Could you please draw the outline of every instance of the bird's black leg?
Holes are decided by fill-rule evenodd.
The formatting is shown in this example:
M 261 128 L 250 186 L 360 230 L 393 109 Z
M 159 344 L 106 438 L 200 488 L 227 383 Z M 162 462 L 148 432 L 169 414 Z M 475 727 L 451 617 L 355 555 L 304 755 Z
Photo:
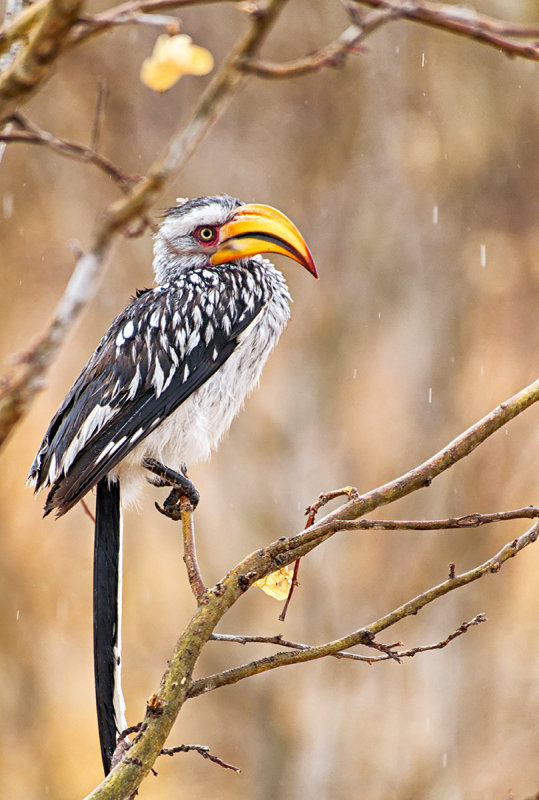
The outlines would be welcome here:
M 186 497 L 194 510 L 198 504 L 200 497 L 199 493 L 191 480 L 187 477 L 186 473 L 187 469 L 184 463 L 182 466 L 182 472 L 177 472 L 167 467 L 155 459 L 151 458 L 144 458 L 142 462 L 143 467 L 149 470 L 156 476 L 156 480 L 151 481 L 155 485 L 165 487 L 172 487 L 172 490 L 164 503 L 162 508 L 156 503 L 157 509 L 162 513 L 176 520 L 180 519 L 180 505 L 182 497 Z

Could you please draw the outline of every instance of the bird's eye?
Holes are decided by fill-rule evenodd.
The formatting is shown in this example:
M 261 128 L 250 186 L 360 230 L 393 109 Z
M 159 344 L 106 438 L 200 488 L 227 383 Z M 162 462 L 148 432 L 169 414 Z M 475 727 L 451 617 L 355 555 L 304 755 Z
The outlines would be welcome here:
M 200 243 L 208 245 L 213 244 L 217 241 L 218 237 L 218 231 L 216 227 L 210 226 L 201 226 L 195 230 L 195 235 L 197 239 Z

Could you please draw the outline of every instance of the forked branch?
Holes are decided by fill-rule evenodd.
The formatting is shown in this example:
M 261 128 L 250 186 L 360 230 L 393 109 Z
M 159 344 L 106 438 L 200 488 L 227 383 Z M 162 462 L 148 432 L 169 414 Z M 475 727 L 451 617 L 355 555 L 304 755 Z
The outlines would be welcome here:
M 516 555 L 529 545 L 535 542 L 539 535 L 539 523 L 536 522 L 527 532 L 507 544 L 503 548 L 484 563 L 467 572 L 454 576 L 413 598 L 395 610 L 364 627 L 341 638 L 323 644 L 289 652 L 283 651 L 267 657 L 194 681 L 186 694 L 190 698 L 226 685 L 233 684 L 247 677 L 280 667 L 335 655 L 351 647 L 362 644 L 369 646 L 376 635 L 394 625 L 406 617 L 416 614 L 428 604 L 450 592 L 490 574 L 499 572 L 503 563 Z M 444 645 L 440 644 L 433 647 L 427 645 L 424 650 L 437 649 Z M 386 657 L 402 656 L 396 652 Z M 421 648 L 413 651 L 412 655 L 421 652 Z M 478 622 L 484 620 L 475 618 Z

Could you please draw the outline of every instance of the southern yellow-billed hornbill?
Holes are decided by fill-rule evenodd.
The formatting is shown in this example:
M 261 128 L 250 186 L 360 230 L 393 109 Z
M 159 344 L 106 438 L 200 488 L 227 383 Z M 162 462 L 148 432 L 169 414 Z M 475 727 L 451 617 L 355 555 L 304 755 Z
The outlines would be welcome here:
M 141 292 L 113 322 L 53 418 L 29 473 L 29 481 L 37 490 L 50 486 L 44 513 L 64 514 L 97 485 L 94 566 L 94 653 L 98 723 L 104 769 L 108 773 L 119 732 L 126 728 L 125 709 L 120 683 L 121 560 L 120 485 L 123 504 L 135 501 L 148 473 L 143 461 L 150 458 L 181 476 L 182 463 L 203 460 L 218 443 L 259 378 L 263 366 L 288 321 L 290 297 L 283 276 L 261 253 L 281 253 L 295 260 L 317 277 L 312 257 L 298 229 L 281 212 L 264 205 L 245 205 L 225 195 L 185 201 L 167 212 L 155 239 L 154 256 L 155 288 Z

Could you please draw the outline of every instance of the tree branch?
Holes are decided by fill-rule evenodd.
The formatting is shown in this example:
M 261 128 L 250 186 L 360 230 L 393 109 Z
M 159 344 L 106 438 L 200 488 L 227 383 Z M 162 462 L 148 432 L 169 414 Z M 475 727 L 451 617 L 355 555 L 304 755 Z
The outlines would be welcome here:
M 189 752 L 193 751 L 199 753 L 204 758 L 209 760 L 226 769 L 232 770 L 237 773 L 241 772 L 240 768 L 226 762 L 219 757 L 212 754 L 207 746 L 193 744 L 191 745 L 181 745 L 170 748 L 165 748 L 162 750 L 160 755 L 173 756 L 179 753 Z
M 132 184 L 141 180 L 140 176 L 130 176 L 123 172 L 104 156 L 98 153 L 94 148 L 61 139 L 45 130 L 18 114 L 4 119 L 5 126 L 11 128 L 6 132 L 5 128 L 0 128 L 0 142 L 6 143 L 18 143 L 33 144 L 46 147 L 66 157 L 94 165 L 119 184 L 120 188 L 124 191 Z
M 238 3 L 238 0 L 130 0 L 130 1 L 95 15 L 80 15 L 76 25 L 70 33 L 66 46 L 73 47 L 111 28 L 128 24 L 149 24 L 149 15 L 153 15 L 163 11 L 170 11 L 191 6 L 206 5 L 217 3 Z M 168 18 L 172 20 L 180 21 L 175 18 Z M 158 24 L 166 24 L 162 21 Z
M 51 69 L 63 46 L 67 32 L 72 27 L 83 4 L 83 0 L 47 0 L 46 4 L 25 17 L 24 25 L 30 33 L 29 43 L 21 48 L 13 62 L 0 77 L 0 119 L 12 113 L 19 101 L 25 99 L 50 75 Z M 20 35 L 20 23 L 17 18 L 12 24 L 17 27 Z M 6 34 L 5 42 L 10 39 Z
M 280 64 L 266 60 L 245 58 L 241 64 L 241 69 L 248 73 L 261 78 L 278 79 L 288 79 L 315 73 L 327 68 L 342 68 L 345 64 L 348 55 L 361 52 L 360 43 L 370 34 L 385 23 L 395 18 L 395 13 L 391 10 L 382 9 L 365 15 L 359 19 L 359 14 L 354 19 L 354 24 L 345 29 L 337 39 L 306 56 Z
M 329 655 L 335 658 L 361 661 L 370 664 L 382 661 L 406 658 L 410 658 L 421 652 L 426 652 L 444 648 L 455 639 L 467 632 L 469 628 L 487 620 L 485 614 L 479 613 L 470 622 L 465 622 L 455 631 L 450 634 L 444 639 L 434 644 L 421 646 L 406 650 L 380 656 L 367 656 L 342 650 Z M 295 642 L 284 639 L 281 634 L 269 637 L 222 634 L 214 634 L 210 637 L 210 641 L 228 642 L 242 644 L 256 643 L 271 644 L 297 650 L 310 650 L 312 646 L 304 643 Z
M 455 529 L 474 528 L 495 522 L 519 519 L 533 519 L 539 517 L 539 507 L 529 506 L 523 508 L 487 514 L 473 513 L 457 517 L 435 520 L 378 520 L 364 519 L 341 521 L 339 529 L 343 531 L 358 530 L 381 530 L 385 531 L 392 530 L 427 531 Z
M 347 520 L 356 520 L 361 516 L 407 495 L 418 489 L 430 486 L 434 479 L 471 452 L 494 433 L 533 404 L 539 399 L 539 379 L 504 402 L 460 435 L 429 459 L 398 478 L 359 497 L 351 500 L 301 533 L 281 543 L 282 549 L 278 566 L 283 566 L 310 551 L 312 543 L 324 540 L 339 530 L 346 530 Z
M 337 654 L 342 651 L 359 644 L 369 645 L 377 634 L 392 626 L 405 617 L 416 614 L 427 605 L 446 594 L 481 578 L 487 574 L 499 572 L 503 563 L 516 555 L 530 544 L 536 541 L 539 535 L 539 522 L 536 522 L 529 530 L 518 538 L 507 544 L 497 553 L 484 563 L 465 573 L 453 577 L 415 597 L 400 607 L 370 624 L 342 638 L 316 646 L 289 652 L 284 651 L 192 682 L 186 697 L 191 698 L 226 685 L 230 685 L 253 675 L 259 674 L 280 667 L 305 662 Z M 435 646 L 427 646 L 427 649 L 437 649 L 444 646 L 443 642 Z M 419 649 L 412 651 L 405 651 L 414 655 Z M 395 654 L 387 657 L 395 658 Z
M 478 13 L 473 9 L 425 0 L 351 0 L 351 2 L 393 12 L 396 18 L 406 19 L 456 34 L 496 48 L 511 56 L 516 56 L 535 61 L 539 60 L 539 29 L 535 26 L 508 22 Z M 529 41 L 517 41 L 524 38 Z

